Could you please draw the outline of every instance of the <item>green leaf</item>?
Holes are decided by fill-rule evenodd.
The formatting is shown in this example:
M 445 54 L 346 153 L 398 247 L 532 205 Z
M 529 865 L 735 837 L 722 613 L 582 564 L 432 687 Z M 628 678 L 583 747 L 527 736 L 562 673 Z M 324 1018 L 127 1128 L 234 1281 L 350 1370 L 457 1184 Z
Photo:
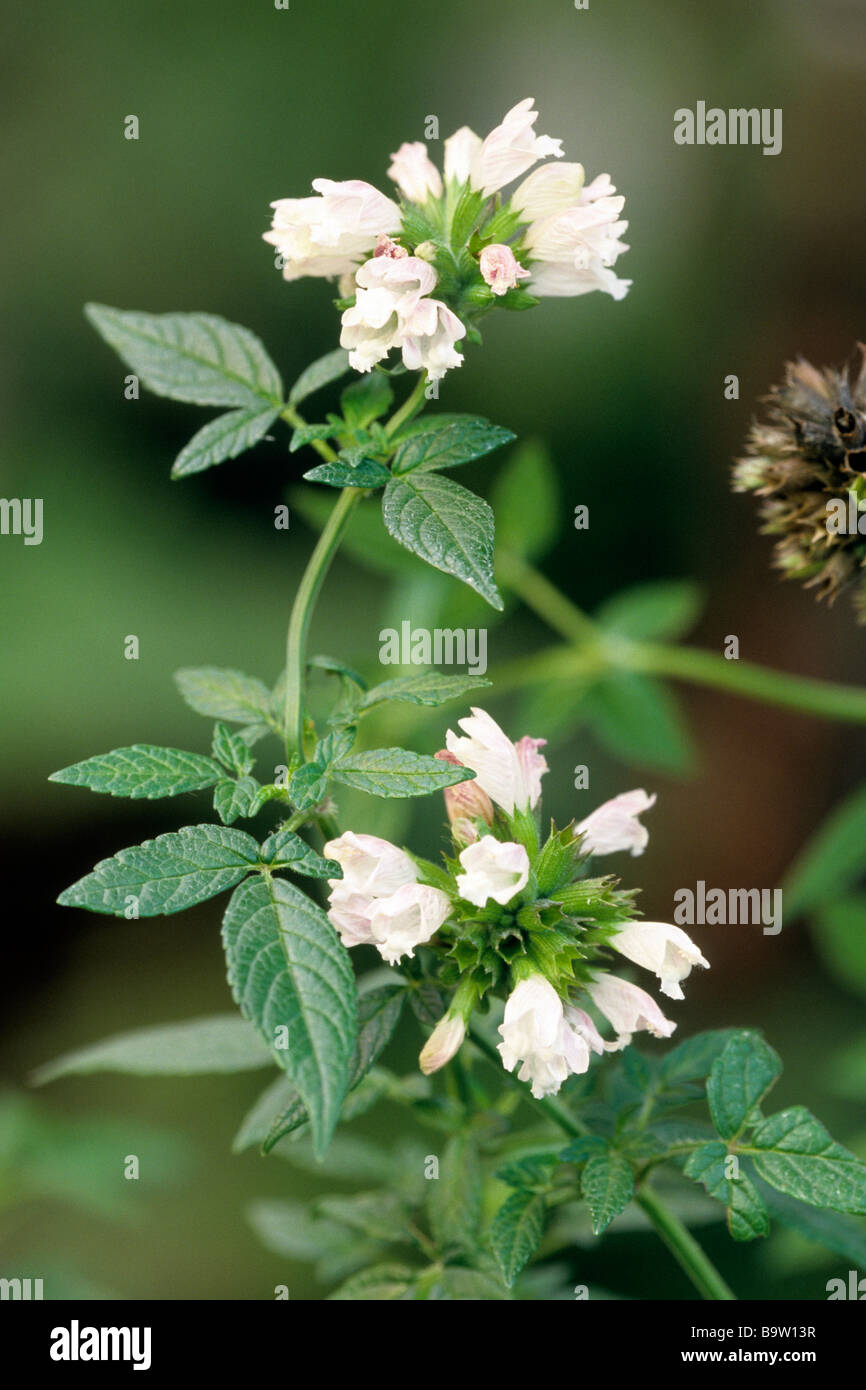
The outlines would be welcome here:
M 419 674 L 389 679 L 371 688 L 361 699 L 356 712 L 360 714 L 381 703 L 394 700 L 425 706 L 437 706 L 462 695 L 469 690 L 492 685 L 490 681 L 480 676 L 464 675 L 447 675 L 435 670 L 429 670 Z
M 540 442 L 528 441 L 513 451 L 505 467 L 501 469 L 491 495 L 491 504 L 496 520 L 497 550 L 511 552 L 529 561 L 537 560 L 550 549 L 560 528 L 562 514 L 557 476 L 549 452 Z
M 171 477 L 179 478 L 198 473 L 227 460 L 233 459 L 253 447 L 268 431 L 281 412 L 281 405 L 259 406 L 241 408 L 224 414 L 209 422 L 196 433 L 176 457 L 171 470 Z
M 316 1204 L 316 1210 L 328 1220 L 342 1225 L 374 1239 L 388 1242 L 407 1243 L 409 1239 L 408 1231 L 409 1215 L 405 1202 L 393 1192 L 384 1190 L 347 1196 L 333 1196 L 320 1199 Z
M 834 810 L 804 849 L 791 870 L 783 887 L 786 915 L 788 919 L 811 911 L 841 896 L 860 879 L 866 870 L 866 787 L 861 787 Z
M 385 748 L 344 755 L 331 765 L 330 773 L 334 780 L 372 794 L 384 797 L 411 797 L 442 789 L 475 776 L 470 770 L 429 756 L 398 748 Z
M 254 761 L 247 744 L 240 734 L 234 733 L 223 723 L 218 723 L 215 727 L 212 744 L 212 753 L 228 770 L 243 777 L 251 771 Z
M 600 606 L 595 615 L 596 620 L 608 630 L 629 639 L 678 641 L 691 631 L 700 615 L 704 600 L 704 595 L 699 585 L 689 580 L 647 582 L 619 592 Z
M 660 1075 L 665 1084 L 670 1086 L 707 1077 L 715 1061 L 738 1030 L 734 1029 L 720 1029 L 707 1031 L 685 1040 L 666 1054 L 661 1064 Z
M 229 825 L 239 818 L 250 818 L 256 814 L 263 803 L 262 793 L 263 789 L 256 779 L 246 776 L 237 780 L 225 779 L 217 784 L 214 794 L 214 808 L 223 823 Z
M 405 1299 L 414 1285 L 418 1271 L 406 1265 L 385 1263 L 368 1267 L 353 1275 L 335 1291 L 328 1296 L 328 1301 L 392 1301 Z
M 774 1190 L 759 1179 L 758 1188 L 772 1219 L 781 1223 L 809 1239 L 846 1258 L 861 1269 L 866 1269 L 866 1232 L 862 1223 L 849 1220 L 830 1210 L 811 1207 Z
M 355 463 L 343 455 L 334 462 L 325 462 L 303 473 L 304 480 L 316 482 L 339 488 L 352 487 L 367 489 L 382 487 L 390 481 L 391 475 L 387 467 L 373 458 L 360 455 Z
M 505 1285 L 490 1274 L 477 1270 L 455 1265 L 443 1267 L 436 1282 L 444 1291 L 448 1299 L 454 1301 L 506 1301 L 512 1297 Z
M 621 1154 L 609 1150 L 604 1153 L 590 1156 L 583 1170 L 581 1180 L 581 1191 L 589 1206 L 594 1234 L 599 1235 L 628 1205 L 634 1194 L 634 1180 L 631 1166 Z
M 198 668 L 183 668 L 175 673 L 175 680 L 184 701 L 197 712 L 207 717 L 246 724 L 264 722 L 274 727 L 271 693 L 262 681 L 230 669 L 202 667 Z
M 482 1177 L 476 1146 L 467 1134 L 458 1134 L 449 1140 L 440 1164 L 438 1178 L 431 1179 L 427 1205 L 432 1233 L 441 1249 L 472 1249 L 476 1245 L 481 1214 Z
M 112 1072 L 148 1076 L 185 1076 L 253 1070 L 273 1065 L 273 1057 L 249 1023 L 235 1014 L 225 1014 L 152 1027 L 119 1034 L 65 1054 L 38 1068 L 30 1079 L 37 1086 L 67 1075 Z
M 374 421 L 386 413 L 390 406 L 394 396 L 393 390 L 387 377 L 380 372 L 374 370 L 346 387 L 340 396 L 340 407 L 347 425 L 351 431 L 364 430 Z
M 299 426 L 293 432 L 290 440 L 289 453 L 295 453 L 302 447 L 316 441 L 327 440 L 335 436 L 338 427 L 332 423 L 316 423 Z
M 324 858 L 295 833 L 286 829 L 281 829 L 269 836 L 261 846 L 260 861 L 274 870 L 287 869 L 293 872 L 316 878 L 342 878 L 342 869 L 337 861 Z
M 492 510 L 487 503 L 452 480 L 435 473 L 417 472 L 409 477 L 392 478 L 383 495 L 383 517 L 387 530 L 399 543 L 435 568 L 450 574 L 468 584 L 496 609 L 503 607 L 493 576 L 494 519 Z
M 557 1163 L 562 1161 L 559 1151 L 531 1154 L 507 1162 L 496 1171 L 496 1178 L 512 1187 L 519 1188 L 542 1186 L 547 1184 Z
M 717 1140 L 706 1143 L 689 1155 L 683 1170 L 686 1176 L 701 1183 L 712 1197 L 721 1202 L 727 1209 L 728 1228 L 734 1240 L 743 1241 L 768 1236 L 770 1228 L 768 1213 L 761 1197 L 748 1177 L 742 1173 L 736 1178 L 725 1177 L 729 1156 L 725 1143 Z
M 291 388 L 288 400 L 291 406 L 297 406 L 310 395 L 349 372 L 348 352 L 344 349 L 338 348 L 317 359 L 304 370 Z
M 136 799 L 166 797 L 208 788 L 223 776 L 222 769 L 208 757 L 184 751 L 142 744 L 138 744 L 93 757 L 52 774 L 48 781 L 86 787 L 96 792 Z
M 813 925 L 813 936 L 820 955 L 831 974 L 847 989 L 866 995 L 866 895 L 860 894 L 828 903 L 819 909 Z
M 275 407 L 282 404 L 282 384 L 278 372 L 258 338 L 248 330 L 209 313 L 152 314 L 136 311 L 125 311 L 90 303 L 84 311 L 95 328 L 139 377 L 143 385 L 157 394 L 200 405 L 226 405 L 261 410 L 264 402 Z
M 755 1032 L 739 1031 L 732 1036 L 712 1066 L 707 1084 L 707 1096 L 713 1121 L 720 1136 L 729 1140 L 737 1137 L 746 1125 L 752 1112 L 759 1104 L 781 1073 L 782 1065 L 778 1055 Z
M 492 424 L 484 418 L 470 415 L 449 414 L 420 419 L 407 426 L 399 435 L 392 470 L 395 476 L 417 470 L 424 471 L 453 467 L 478 458 L 514 440 L 515 436 L 511 431 Z
M 419 574 L 413 557 L 401 547 L 388 545 L 379 502 L 365 500 L 354 510 L 343 539 L 342 551 L 376 574 L 407 576 Z M 289 489 L 288 499 L 294 513 L 302 517 L 316 534 L 320 534 L 327 522 L 333 507 L 333 499 L 322 492 L 303 487 Z
M 538 1247 L 544 1230 L 546 1206 L 544 1197 L 529 1190 L 514 1192 L 498 1210 L 490 1231 L 490 1241 L 507 1286 L 511 1288 L 517 1276 Z
M 404 989 L 386 986 L 360 994 L 357 1005 L 358 1021 L 358 1034 L 350 1069 L 348 1085 L 350 1093 L 362 1082 L 392 1037 L 401 1013 L 405 993 Z M 307 1109 L 299 1095 L 295 1094 L 286 1098 L 284 1105 L 274 1117 L 262 1138 L 262 1152 L 267 1153 L 287 1134 L 298 1128 L 310 1119 Z
M 349 956 L 324 912 L 290 883 L 280 878 L 250 880 L 235 891 L 224 916 L 223 937 L 230 986 L 243 1014 L 255 1024 L 270 1048 L 279 1040 L 277 1030 L 284 1030 L 288 1046 L 275 1048 L 277 1058 L 295 1084 L 308 1111 L 317 1155 L 322 1157 L 334 1129 L 348 1086 L 357 1033 L 357 1005 L 354 976 Z
M 763 1120 L 751 1136 L 749 1148 L 760 1176 L 774 1187 L 792 1197 L 816 1207 L 826 1207 L 838 1211 L 859 1214 L 866 1214 L 866 1165 L 841 1145 L 835 1142 L 821 1123 L 803 1106 L 795 1106 Z
M 96 865 L 93 871 L 64 891 L 57 900 L 60 905 L 82 907 L 96 912 L 124 916 L 129 909 L 132 917 L 146 917 L 177 912 L 208 899 L 240 882 L 257 865 L 258 845 L 252 837 L 243 832 L 209 824 L 181 828 L 120 852 Z
M 685 773 L 693 766 L 695 758 L 692 742 L 677 701 L 667 686 L 650 677 L 630 672 L 623 672 L 603 679 L 586 696 L 585 712 L 597 737 L 615 755 L 626 761 L 674 773 Z

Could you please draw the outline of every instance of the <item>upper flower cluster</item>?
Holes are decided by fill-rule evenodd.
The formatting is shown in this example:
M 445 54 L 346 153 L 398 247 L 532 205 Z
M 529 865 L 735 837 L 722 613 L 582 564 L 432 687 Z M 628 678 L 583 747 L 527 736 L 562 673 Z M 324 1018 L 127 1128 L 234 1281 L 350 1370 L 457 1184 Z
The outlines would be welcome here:
M 375 836 L 347 832 L 326 845 L 326 854 L 340 864 L 344 877 L 330 881 L 330 918 L 346 945 L 373 944 L 388 963 L 412 958 L 417 947 L 430 946 L 438 959 L 438 983 L 456 987 L 452 1002 L 421 1054 L 421 1068 L 429 1073 L 446 1063 L 463 1042 L 470 1013 L 488 992 L 506 997 L 499 1050 L 506 1068 L 530 1083 L 535 1096 L 555 1093 L 569 1074 L 587 1071 L 591 1054 L 624 1047 L 638 1030 L 667 1037 L 675 1027 L 645 990 L 604 970 L 610 949 L 657 975 L 663 995 L 682 999 L 681 983 L 695 966 L 709 964 L 689 937 L 677 926 L 636 920 L 632 893 L 618 890 L 613 877 L 587 878 L 583 873 L 589 856 L 626 851 L 638 856 L 645 849 L 649 834 L 638 818 L 656 802 L 642 790 L 633 790 L 608 801 L 583 820 L 552 831 L 543 846 L 539 835 L 541 780 L 547 769 L 540 739 L 525 737 L 514 744 L 485 710 L 475 709 L 446 735 L 446 747 L 438 756 L 470 769 L 476 776 L 445 790 L 445 799 L 456 857 L 440 869 Z M 616 1038 L 605 1042 L 584 1002 L 612 1025 Z
M 339 278 L 344 303 L 341 344 L 349 349 L 351 366 L 364 373 L 397 348 L 406 367 L 437 379 L 464 360 L 454 344 L 472 334 L 474 322 L 498 302 L 508 308 L 524 308 L 539 295 L 577 295 L 599 289 L 621 300 L 632 282 L 619 279 L 611 267 L 626 248 L 621 238 L 628 224 L 620 218 L 625 203 L 605 173 L 586 186 L 582 164 L 545 162 L 533 171 L 505 198 L 501 191 L 543 159 L 562 160 L 561 140 L 534 132 L 538 114 L 530 97 L 515 105 L 484 139 L 465 126 L 444 141 L 444 173 L 431 161 L 425 142 L 406 142 L 393 154 L 388 173 L 400 192 L 400 205 L 364 181 L 313 180 L 316 197 L 275 201 L 272 228 L 263 237 L 279 251 L 284 277 L 289 281 L 306 275 Z

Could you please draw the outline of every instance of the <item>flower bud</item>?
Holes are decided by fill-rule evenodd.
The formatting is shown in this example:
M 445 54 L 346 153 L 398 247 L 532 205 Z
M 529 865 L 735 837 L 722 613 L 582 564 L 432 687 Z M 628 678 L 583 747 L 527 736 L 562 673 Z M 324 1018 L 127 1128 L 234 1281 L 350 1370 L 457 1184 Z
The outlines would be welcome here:
M 478 839 L 478 834 L 472 822 L 480 818 L 489 826 L 494 820 L 494 807 L 490 798 L 474 778 L 445 788 L 443 793 L 447 812 L 454 839 L 468 845 Z M 457 766 L 462 766 L 458 758 L 447 750 L 439 750 L 434 757 Z
M 420 1070 L 426 1075 L 430 1075 L 448 1063 L 455 1055 L 465 1039 L 466 1029 L 463 1017 L 459 1015 L 452 1017 L 447 1013 L 437 1024 L 419 1055 Z

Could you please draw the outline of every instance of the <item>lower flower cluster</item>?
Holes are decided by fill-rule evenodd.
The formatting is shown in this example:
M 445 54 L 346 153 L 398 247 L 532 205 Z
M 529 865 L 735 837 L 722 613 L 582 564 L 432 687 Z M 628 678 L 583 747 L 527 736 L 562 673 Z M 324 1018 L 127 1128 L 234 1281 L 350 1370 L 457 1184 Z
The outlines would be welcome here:
M 530 1085 L 536 1098 L 555 1094 L 569 1075 L 587 1072 L 592 1054 L 621 1049 L 641 1030 L 665 1038 L 676 1028 L 649 993 L 609 971 L 612 951 L 658 976 L 661 992 L 674 1000 L 683 998 L 681 983 L 694 967 L 709 964 L 681 927 L 637 919 L 633 891 L 620 890 L 614 877 L 589 877 L 584 873 L 589 857 L 624 851 L 641 855 L 649 839 L 639 816 L 652 807 L 656 798 L 636 789 L 608 801 L 583 820 L 560 829 L 552 824 L 546 842 L 539 835 L 541 779 L 547 768 L 540 739 L 525 737 L 514 744 L 485 710 L 475 709 L 459 723 L 461 735 L 449 730 L 440 757 L 470 769 L 476 776 L 446 789 L 445 796 L 454 854 L 436 866 L 374 835 L 348 831 L 325 846 L 326 855 L 340 864 L 343 878 L 330 880 L 330 919 L 346 946 L 373 945 L 388 964 L 412 959 L 419 946 L 432 951 L 441 985 L 454 990 L 450 1005 L 421 1052 L 420 1067 L 428 1075 L 449 1061 L 463 1043 L 471 1013 L 493 996 L 505 999 L 499 1050 L 504 1066 Z M 615 1036 L 605 1041 L 598 1025 L 609 1024 Z

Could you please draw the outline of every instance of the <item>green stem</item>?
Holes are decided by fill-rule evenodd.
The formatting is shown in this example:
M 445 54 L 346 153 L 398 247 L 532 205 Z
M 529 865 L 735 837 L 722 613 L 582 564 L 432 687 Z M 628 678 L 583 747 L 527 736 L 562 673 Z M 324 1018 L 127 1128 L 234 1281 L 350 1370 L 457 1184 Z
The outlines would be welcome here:
M 303 693 L 306 658 L 306 639 L 313 607 L 353 510 L 365 493 L 361 488 L 344 488 L 341 493 L 309 560 L 294 599 L 287 634 L 286 653 L 285 730 L 287 752 L 290 759 L 295 752 L 302 753 L 304 708 Z
M 395 434 L 399 428 L 416 414 L 423 406 L 427 381 L 426 375 L 422 373 L 409 396 L 403 404 L 392 416 L 385 425 L 385 433 L 389 438 Z
M 733 1301 L 736 1297 L 686 1227 L 651 1188 L 645 1187 L 635 1195 L 635 1200 L 648 1217 L 657 1233 L 705 1300 Z

